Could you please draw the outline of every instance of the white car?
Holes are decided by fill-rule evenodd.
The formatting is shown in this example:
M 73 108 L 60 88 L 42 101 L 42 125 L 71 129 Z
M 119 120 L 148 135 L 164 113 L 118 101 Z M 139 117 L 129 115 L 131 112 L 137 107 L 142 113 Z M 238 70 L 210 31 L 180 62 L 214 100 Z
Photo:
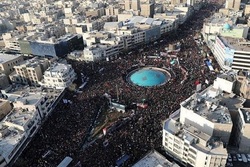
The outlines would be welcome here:
M 232 158 L 230 154 L 228 154 L 228 156 L 227 160 L 230 162 L 232 162 Z
M 241 155 L 239 154 L 235 155 L 237 156 L 238 161 L 243 161 Z
M 250 163 L 250 154 L 247 154 L 247 159 Z
M 247 163 L 248 162 L 247 158 L 245 154 L 241 154 L 243 162 Z

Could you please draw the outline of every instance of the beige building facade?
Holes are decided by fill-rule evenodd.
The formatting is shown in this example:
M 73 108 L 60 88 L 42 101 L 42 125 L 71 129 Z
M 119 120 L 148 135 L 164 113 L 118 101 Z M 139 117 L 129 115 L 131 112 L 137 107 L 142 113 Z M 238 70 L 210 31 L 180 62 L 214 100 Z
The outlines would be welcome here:
M 141 15 L 140 13 L 141 16 L 153 18 L 154 16 L 154 4 L 150 3 L 143 3 L 145 4 L 141 4 Z
M 17 65 L 23 61 L 24 59 L 22 55 L 13 55 L 0 53 L 0 72 L 3 73 L 8 76 L 10 74 L 14 71 L 14 66 Z
M 250 151 L 250 118 L 250 108 L 242 108 L 240 109 L 239 110 L 239 117 L 237 124 L 238 122 L 237 128 L 239 129 L 237 129 L 239 133 L 237 134 L 240 136 L 237 136 L 237 145 L 238 147 L 240 152 L 249 153 Z
M 8 100 L 0 99 L 0 120 L 1 120 L 12 110 L 12 106 L 10 104 Z
M 40 59 L 36 57 L 35 58 L 28 60 L 25 61 L 19 65 L 15 66 L 14 65 L 15 72 L 12 74 L 10 76 L 11 81 L 17 83 L 33 85 L 39 85 L 38 81 L 39 82 L 42 78 L 43 77 L 43 73 L 49 66 L 49 60 L 47 59 Z

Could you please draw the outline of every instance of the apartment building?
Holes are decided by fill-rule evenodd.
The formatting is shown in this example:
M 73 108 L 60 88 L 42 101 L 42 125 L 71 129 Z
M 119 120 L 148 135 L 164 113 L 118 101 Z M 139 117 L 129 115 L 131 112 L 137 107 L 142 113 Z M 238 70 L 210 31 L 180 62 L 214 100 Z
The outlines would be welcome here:
M 42 79 L 44 71 L 48 68 L 50 64 L 50 60 L 46 59 L 42 59 L 37 57 L 34 57 L 34 58 L 24 61 L 18 65 L 14 66 L 15 72 L 10 75 L 10 79 L 13 83 L 26 84 L 30 85 L 37 86 L 39 85 L 39 81 Z
M 0 120 L 1 120 L 12 110 L 12 106 L 11 106 L 9 101 L 4 99 L 0 99 Z
M 237 21 L 237 17 L 235 16 L 229 17 L 225 16 L 221 13 L 215 13 L 213 16 L 205 20 L 204 24 L 203 22 L 203 27 L 202 31 L 203 35 L 206 34 L 210 35 L 211 36 L 213 34 L 219 34 L 223 29 L 226 23 L 230 26 L 235 25 Z M 205 41 L 207 38 L 206 36 Z M 226 28 L 229 26 L 225 27 Z
M 104 59 L 113 57 L 118 55 L 119 53 L 120 48 L 118 44 L 113 44 L 115 45 L 100 43 L 102 44 L 91 45 L 93 46 L 87 47 L 85 48 L 83 52 L 84 60 L 87 61 L 95 61 L 102 60 Z
M 140 0 L 131 0 L 131 9 L 137 11 L 141 9 L 140 6 Z
M 44 72 L 43 79 L 41 82 L 39 82 L 42 86 L 50 88 L 63 89 L 69 86 L 77 77 L 76 72 L 75 74 L 74 70 L 70 64 L 56 63 L 54 63 Z
M 227 151 L 226 147 L 231 144 L 231 136 L 236 136 L 239 131 L 232 127 L 240 122 L 235 119 L 239 110 L 242 106 L 244 99 L 237 97 L 232 98 L 235 84 L 235 77 L 233 72 L 229 72 L 220 76 L 215 80 L 214 84 L 203 91 L 199 93 L 196 93 L 184 101 L 180 105 L 180 109 L 171 115 L 163 124 L 163 146 L 168 153 L 186 165 L 190 165 L 196 167 L 204 166 L 205 167 L 214 167 L 225 166 L 227 159 Z M 234 140 L 240 140 L 240 144 L 244 144 L 240 137 L 238 137 Z M 234 118 L 230 117 L 234 114 Z
M 154 4 L 150 3 L 142 3 L 141 6 L 141 10 L 140 14 L 141 16 L 153 18 L 154 14 Z
M 53 36 L 49 38 L 45 36 L 40 36 L 39 32 L 38 34 L 32 35 L 19 40 L 20 45 L 21 49 L 21 53 L 29 55 L 32 55 L 46 57 L 62 57 L 66 55 L 72 51 L 76 49 L 82 49 L 83 47 L 83 40 L 81 36 L 80 35 L 72 34 L 67 34 L 57 38 Z
M 10 85 L 9 80 L 9 76 L 8 78 L 5 74 L 1 73 L 0 74 L 0 90 L 2 90 L 8 88 Z
M 179 6 L 173 8 L 173 9 L 171 8 L 167 10 L 166 15 L 171 18 L 178 18 L 178 20 L 179 24 L 183 24 L 194 12 L 194 9 L 190 7 L 182 6 L 177 7 Z
M 236 94 L 241 96 L 246 99 L 250 99 L 250 81 L 248 72 L 240 70 L 240 72 L 239 70 L 236 77 L 235 92 Z
M 0 72 L 3 73 L 8 76 L 14 71 L 14 66 L 22 62 L 24 59 L 22 55 L 17 55 L 19 54 L 14 55 L 8 54 L 0 53 Z
M 212 52 L 213 52 L 216 59 L 222 69 L 226 69 L 227 70 L 231 69 L 236 70 L 249 70 L 250 68 L 250 64 L 249 66 L 250 60 L 248 57 L 250 55 L 250 51 L 249 46 L 250 42 L 246 40 L 242 39 L 237 39 L 229 37 L 225 37 L 217 36 L 216 38 Z
M 163 146 L 168 153 L 180 161 L 184 164 L 189 165 L 195 167 L 202 167 L 200 166 L 209 167 L 216 167 L 225 166 L 227 158 L 227 152 L 222 143 L 218 138 L 214 138 L 211 136 L 190 125 L 183 125 L 174 119 L 169 119 L 164 123 L 163 138 Z
M 240 152 L 249 153 L 250 151 L 250 130 L 249 132 L 250 124 L 250 108 L 243 108 L 239 109 L 239 115 L 237 125 L 237 131 L 238 136 L 236 138 L 236 144 L 238 147 Z
M 120 9 L 122 8 L 120 8 L 117 6 L 118 7 L 114 6 L 111 5 L 105 9 L 105 15 L 107 16 L 111 16 L 120 14 L 122 10 Z
M 250 13 L 250 4 L 246 4 L 245 6 L 244 13 L 245 15 L 249 15 Z
M 5 48 L 13 51 L 20 51 L 20 46 L 18 42 L 18 33 L 12 33 L 14 34 L 10 33 L 6 33 L 2 35 L 5 46 Z
M 5 94 L 4 94 L 7 99 L 8 97 L 8 103 L 13 103 L 13 107 L 10 112 L 10 107 L 4 107 L 4 113 L 9 112 L 5 117 L 0 123 L 0 132 L 1 136 L 0 145 L 0 166 L 7 166 L 10 162 L 14 160 L 19 156 L 18 152 L 23 151 L 23 150 L 30 140 L 27 139 L 33 136 L 41 125 L 41 122 L 45 119 L 55 106 L 61 98 L 63 94 L 63 91 L 56 91 L 52 89 L 46 89 L 42 92 L 36 88 L 18 86 L 12 89 Z M 1 99 L 0 102 L 5 101 Z
M 236 10 L 237 12 L 240 8 L 241 0 L 226 0 L 225 8 L 232 9 Z
M 162 166 L 169 167 L 180 167 L 180 166 L 173 162 L 168 161 L 165 157 L 155 150 L 152 150 L 148 153 L 141 159 L 132 166 L 133 167 L 158 167 Z
M 131 8 L 131 0 L 125 0 L 124 5 L 125 5 L 124 8 L 126 10 L 130 10 Z

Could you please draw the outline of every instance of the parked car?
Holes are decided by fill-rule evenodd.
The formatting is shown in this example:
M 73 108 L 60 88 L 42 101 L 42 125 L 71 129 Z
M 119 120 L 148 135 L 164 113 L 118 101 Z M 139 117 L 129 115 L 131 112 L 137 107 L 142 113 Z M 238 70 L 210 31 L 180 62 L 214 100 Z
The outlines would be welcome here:
M 237 156 L 238 161 L 243 161 L 241 155 L 239 154 L 235 155 Z
M 247 159 L 250 163 L 250 154 L 247 154 Z
M 230 154 L 228 154 L 228 156 L 227 160 L 230 162 L 232 162 L 232 158 Z
M 241 155 L 243 162 L 246 162 L 244 163 L 248 162 L 248 161 L 245 154 L 241 154 Z
M 235 155 L 233 155 L 233 161 L 237 161 L 237 159 Z

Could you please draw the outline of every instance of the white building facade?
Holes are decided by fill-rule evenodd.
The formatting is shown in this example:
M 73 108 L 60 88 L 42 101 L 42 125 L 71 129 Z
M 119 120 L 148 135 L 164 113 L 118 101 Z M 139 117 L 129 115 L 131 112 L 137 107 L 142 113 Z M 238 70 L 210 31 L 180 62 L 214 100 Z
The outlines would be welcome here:
M 238 70 L 250 70 L 250 57 L 249 59 L 250 54 L 250 50 L 249 48 L 250 42 L 244 42 L 240 40 L 229 38 L 225 38 L 217 36 L 216 36 L 214 45 L 213 50 L 214 55 L 221 68 L 225 70 L 231 70 L 229 69 Z
M 75 74 L 74 70 L 70 64 L 54 63 L 45 71 L 43 76 L 44 78 L 42 82 L 40 84 L 43 86 L 50 88 L 63 89 L 69 86 L 77 77 L 76 72 Z

